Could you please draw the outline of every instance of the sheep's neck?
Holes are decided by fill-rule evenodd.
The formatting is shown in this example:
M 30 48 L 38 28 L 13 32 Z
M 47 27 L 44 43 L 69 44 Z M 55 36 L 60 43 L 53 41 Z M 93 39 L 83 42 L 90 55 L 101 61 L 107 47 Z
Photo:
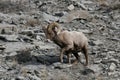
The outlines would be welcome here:
M 55 43 L 56 44 L 62 48 L 65 46 L 59 38 L 57 33 L 56 35 L 55 33 L 55 37 L 54 35 L 53 40 Z

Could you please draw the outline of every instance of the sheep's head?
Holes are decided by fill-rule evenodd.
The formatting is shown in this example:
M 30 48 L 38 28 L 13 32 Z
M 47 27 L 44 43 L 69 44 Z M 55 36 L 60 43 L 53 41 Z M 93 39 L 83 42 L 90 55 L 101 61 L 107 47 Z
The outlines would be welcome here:
M 46 27 L 43 27 L 43 30 L 46 36 L 46 38 L 52 40 L 60 31 L 61 33 L 61 29 L 59 25 L 55 22 L 51 23 Z

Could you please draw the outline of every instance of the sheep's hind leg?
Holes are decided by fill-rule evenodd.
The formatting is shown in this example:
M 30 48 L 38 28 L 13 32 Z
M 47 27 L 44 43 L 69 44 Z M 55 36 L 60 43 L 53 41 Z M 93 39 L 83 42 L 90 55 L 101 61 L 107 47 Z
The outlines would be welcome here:
M 87 66 L 88 64 L 88 55 L 87 46 L 86 46 L 82 49 L 86 59 L 86 63 L 83 65 Z

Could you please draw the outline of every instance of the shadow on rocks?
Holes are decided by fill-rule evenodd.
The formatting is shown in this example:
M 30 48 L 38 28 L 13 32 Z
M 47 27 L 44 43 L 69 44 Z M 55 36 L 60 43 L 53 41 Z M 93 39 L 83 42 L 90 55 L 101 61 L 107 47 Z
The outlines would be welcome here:
M 5 56 L 5 60 L 8 61 L 15 61 L 19 64 L 30 62 L 32 60 L 32 56 L 30 51 L 28 50 L 23 50 L 15 52 L 7 53 L 9 55 Z
M 20 51 L 16 52 L 18 53 L 15 57 L 17 61 L 19 64 L 29 62 L 32 60 L 32 56 L 30 50 L 26 50 L 28 49 Z
M 39 63 L 45 65 L 50 65 L 54 63 L 59 61 L 59 57 L 55 55 L 44 55 L 46 54 L 42 55 L 36 55 L 38 56 L 34 55 L 31 55 L 31 54 L 30 50 L 25 50 L 18 52 L 18 54 L 16 56 L 16 60 L 17 60 L 19 64 L 24 63 L 30 63 L 34 64 L 38 63 L 39 65 Z
M 6 61 L 14 61 L 14 60 L 19 64 L 34 64 L 32 65 L 36 64 L 41 65 L 39 64 L 47 65 L 51 65 L 52 64 L 60 61 L 59 58 L 59 56 L 53 55 L 49 55 L 45 54 L 41 55 L 33 55 L 31 54 L 31 50 L 26 50 L 28 49 L 24 50 L 23 50 L 11 53 L 10 54 L 6 56 Z
M 42 55 L 38 56 L 34 56 L 37 61 L 38 62 L 45 65 L 50 65 L 54 63 L 59 62 L 59 56 L 53 55 L 52 56 L 48 55 Z

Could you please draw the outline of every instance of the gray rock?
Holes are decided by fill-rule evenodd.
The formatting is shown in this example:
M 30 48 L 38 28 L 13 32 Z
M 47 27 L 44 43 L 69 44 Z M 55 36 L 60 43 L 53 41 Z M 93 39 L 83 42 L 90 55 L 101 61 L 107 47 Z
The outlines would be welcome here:
M 102 69 L 99 65 L 95 64 L 93 65 L 88 66 L 89 68 L 90 69 L 94 71 L 92 72 L 99 73 L 101 70 L 102 72 Z
M 2 45 L 0 45 L 0 50 L 4 50 L 6 48 Z
M 100 40 L 95 40 L 97 41 L 93 41 L 94 44 L 98 46 L 98 45 L 102 45 L 104 43 Z
M 67 7 L 69 10 L 73 10 L 74 9 L 74 5 L 72 4 Z
M 115 64 L 116 64 L 116 66 L 120 63 L 118 59 L 112 58 L 108 61 Z
M 3 20 L 5 21 L 5 22 L 9 24 L 12 24 L 12 22 L 11 18 L 7 18 Z
M 77 5 L 81 7 L 83 10 L 87 10 L 87 7 L 83 4 L 79 2 L 77 2 Z
M 108 51 L 107 53 L 111 55 L 116 53 L 114 52 L 116 51 Z
M 59 62 L 53 64 L 54 68 L 61 69 L 72 67 L 72 64 L 63 64 Z
M 14 34 L 12 33 L 17 32 L 17 29 L 15 25 L 4 24 L 0 24 L 0 33 L 5 34 Z
M 116 64 L 112 63 L 111 62 L 109 69 L 110 71 L 114 71 L 116 68 Z
M 0 67 L 0 72 L 2 73 L 8 71 L 6 69 L 2 67 L 2 64 Z
M 100 53 L 100 56 L 104 58 L 106 58 L 110 57 L 110 55 L 106 53 L 102 52 L 104 53 Z
M 19 37 L 16 35 L 0 35 L 0 39 L 4 41 L 11 42 L 17 42 L 19 40 L 17 38 Z
M 55 16 L 61 17 L 65 15 L 66 14 L 68 13 L 66 12 L 55 12 L 54 15 Z
M 60 19 L 56 17 L 46 13 L 43 13 L 43 19 L 48 22 L 54 21 L 58 21 Z
M 34 45 L 28 43 L 16 42 L 11 42 L 13 43 L 9 43 L 5 44 L 6 50 L 5 48 L 5 52 L 12 52 L 19 51 L 27 49 L 33 49 L 34 47 Z
M 16 80 L 25 80 L 26 78 L 22 76 L 19 76 L 14 79 Z
M 34 37 L 35 39 L 43 41 L 45 38 L 45 34 L 43 33 L 34 33 Z
M 103 59 L 95 59 L 94 62 L 94 64 L 100 64 L 102 60 Z
M 114 71 L 112 72 L 108 72 L 109 77 L 110 76 L 119 77 L 120 74 L 119 71 Z M 118 78 L 118 80 L 119 80 L 119 79 Z
M 39 47 L 41 51 L 42 50 L 51 49 L 55 49 L 56 47 L 53 43 L 53 45 L 43 43 L 42 41 L 34 41 L 33 43 L 34 45 Z
M 19 32 L 19 34 L 28 35 L 29 36 L 34 34 L 34 31 L 32 30 L 23 30 Z
M 84 30 L 78 29 L 78 31 L 89 34 L 92 34 L 92 31 L 86 30 Z
M 88 19 L 90 16 L 89 12 L 84 10 L 78 10 L 76 11 L 72 11 L 69 13 L 60 18 L 60 22 L 70 22 L 75 19 Z
M 17 39 L 22 42 L 26 42 L 29 43 L 33 42 L 33 38 L 32 40 L 29 36 L 23 35 L 19 35 Z
M 15 56 L 19 53 L 15 52 L 12 52 L 8 55 L 9 57 L 12 56 L 10 57 Z
M 82 73 L 84 75 L 86 75 L 95 74 L 94 70 L 90 69 L 91 68 L 87 68 L 83 70 Z

